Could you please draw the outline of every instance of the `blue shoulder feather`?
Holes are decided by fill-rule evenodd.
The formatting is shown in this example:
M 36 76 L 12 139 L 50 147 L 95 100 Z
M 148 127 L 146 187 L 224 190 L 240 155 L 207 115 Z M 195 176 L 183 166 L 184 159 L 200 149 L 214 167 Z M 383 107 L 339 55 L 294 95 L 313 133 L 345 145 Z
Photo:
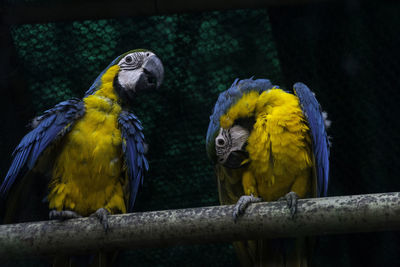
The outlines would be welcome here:
M 271 82 L 267 79 L 255 79 L 251 78 L 242 80 L 236 79 L 233 83 L 230 88 L 220 94 L 216 103 L 214 107 L 212 115 L 210 117 L 210 122 L 208 128 L 206 139 L 206 147 L 208 155 L 211 160 L 214 160 L 215 154 L 214 141 L 220 127 L 219 120 L 222 115 L 226 113 L 228 109 L 238 101 L 243 95 L 245 93 L 252 91 L 256 91 L 261 92 L 270 89 L 274 87 Z
M 53 108 L 45 111 L 43 115 L 36 118 L 33 123 L 35 128 L 26 135 L 23 138 L 12 154 L 13 156 L 13 160 L 8 172 L 0 187 L 0 197 L 4 199 L 7 195 L 8 192 L 17 179 L 25 174 L 25 172 L 30 170 L 34 167 L 37 160 L 45 149 L 54 141 L 64 136 L 66 132 L 68 132 L 73 122 L 74 122 L 84 114 L 84 105 L 82 101 L 78 99 L 71 99 L 58 104 Z
M 93 83 L 90 87 L 85 93 L 84 98 L 90 95 L 91 95 L 96 92 L 99 88 L 101 84 L 101 79 L 104 74 L 109 68 L 117 63 L 117 60 L 121 57 L 119 56 L 118 56 L 99 74 Z
M 308 121 L 312 137 L 313 151 L 316 163 L 317 185 L 317 197 L 327 196 L 328 183 L 329 177 L 329 163 L 330 143 L 326 132 L 324 120 L 320 106 L 314 95 L 306 85 L 302 83 L 296 83 L 294 86 L 294 92 L 298 97 L 303 111 Z
M 143 184 L 144 172 L 148 170 L 149 166 L 144 154 L 145 149 L 144 148 L 145 144 L 144 140 L 144 136 L 142 132 L 143 128 L 141 125 L 141 123 L 135 115 L 126 111 L 122 111 L 118 119 L 119 124 L 121 129 L 121 133 L 123 141 L 123 151 L 125 158 L 125 162 L 127 166 L 127 173 L 130 180 L 130 198 L 128 208 L 128 212 L 132 211 L 139 188 Z

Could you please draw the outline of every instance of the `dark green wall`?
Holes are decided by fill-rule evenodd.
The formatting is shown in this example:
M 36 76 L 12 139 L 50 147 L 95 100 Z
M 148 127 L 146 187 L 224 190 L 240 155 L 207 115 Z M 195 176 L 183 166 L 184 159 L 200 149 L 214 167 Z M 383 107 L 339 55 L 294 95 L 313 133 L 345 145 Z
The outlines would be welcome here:
M 290 84 L 296 81 L 302 81 L 308 84 L 316 93 L 318 99 L 332 121 L 332 127 L 329 133 L 332 137 L 331 164 L 331 177 L 328 195 L 343 195 L 400 191 L 400 186 L 399 143 L 400 124 L 399 120 L 400 82 L 399 78 L 400 68 L 400 30 L 399 3 L 392 1 L 346 1 L 337 3 L 330 3 L 292 8 L 275 8 L 269 10 L 274 39 L 278 51 L 283 76 L 286 84 Z M 315 253 L 317 266 L 400 266 L 400 236 L 398 232 L 342 235 L 321 238 Z

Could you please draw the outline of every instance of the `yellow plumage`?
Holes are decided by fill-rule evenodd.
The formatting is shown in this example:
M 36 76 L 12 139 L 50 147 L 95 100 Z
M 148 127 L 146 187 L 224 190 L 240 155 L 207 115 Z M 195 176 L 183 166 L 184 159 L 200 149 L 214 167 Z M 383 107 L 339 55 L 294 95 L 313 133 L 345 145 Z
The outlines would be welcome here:
M 242 174 L 243 192 L 247 195 L 261 196 L 266 201 L 276 200 L 291 191 L 296 192 L 300 197 L 304 197 L 311 192 L 312 169 L 313 165 L 310 136 L 308 127 L 296 96 L 285 92 L 280 89 L 273 88 L 260 94 L 254 91 L 245 95 L 220 118 L 221 127 L 226 129 L 232 126 L 235 119 L 255 117 L 255 121 L 246 148 L 249 154 L 249 162 Z
M 100 208 L 106 208 L 110 213 L 126 212 L 126 207 L 123 188 L 126 181 L 123 171 L 122 144 L 121 134 L 118 125 L 118 117 L 121 111 L 121 106 L 117 103 L 118 99 L 113 87 L 113 80 L 120 67 L 116 65 L 109 69 L 102 77 L 102 85 L 96 93 L 84 98 L 85 114 L 72 128 L 62 141 L 61 146 L 61 153 L 57 156 L 53 170 L 52 180 L 49 185 L 50 192 L 48 196 L 50 209 L 63 210 L 72 210 L 83 216 L 89 215 Z
M 287 93 L 280 89 L 273 88 L 260 94 L 254 91 L 246 94 L 236 103 L 220 119 L 220 126 L 226 129 L 232 127 L 235 121 L 240 118 L 254 118 L 255 122 L 248 138 L 246 149 L 249 154 L 249 158 L 241 169 L 229 169 L 221 165 L 216 166 L 219 194 L 221 204 L 235 204 L 241 195 L 248 195 L 252 194 L 257 197 L 261 197 L 266 201 L 275 201 L 292 191 L 296 193 L 300 198 L 316 196 L 314 165 L 311 143 L 310 131 L 300 107 L 297 96 Z M 242 266 L 307 266 L 310 248 L 312 240 L 304 238 L 291 239 L 291 248 L 284 253 L 281 242 L 290 242 L 279 240 L 253 240 L 234 242 L 233 244 Z

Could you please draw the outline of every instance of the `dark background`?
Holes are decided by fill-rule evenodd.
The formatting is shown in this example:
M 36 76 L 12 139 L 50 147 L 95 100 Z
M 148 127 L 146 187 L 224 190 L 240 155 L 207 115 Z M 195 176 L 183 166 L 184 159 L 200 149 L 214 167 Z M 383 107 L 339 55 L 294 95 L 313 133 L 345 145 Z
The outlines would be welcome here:
M 0 83 L 2 95 L 0 109 L 0 174 L 4 177 L 11 160 L 10 154 L 23 135 L 27 133 L 29 120 L 60 101 L 72 97 L 81 97 L 104 67 L 119 54 L 135 48 L 147 48 L 153 50 L 163 61 L 165 68 L 165 82 L 159 91 L 139 97 L 132 109 L 142 121 L 147 142 L 150 146 L 149 158 L 150 168 L 136 205 L 136 211 L 144 211 L 218 205 L 216 181 L 205 151 L 205 136 L 211 111 L 219 93 L 229 87 L 235 78 L 268 78 L 275 84 L 288 89 L 297 81 L 303 81 L 313 90 L 332 123 L 329 133 L 332 138 L 331 173 L 328 196 L 400 191 L 399 167 L 397 163 L 399 151 L 399 124 L 398 119 L 400 56 L 400 3 L 393 1 L 355 1 L 328 1 L 263 8 L 183 13 L 154 16 L 127 16 L 102 19 L 48 22 L 12 24 L 4 18 L 0 27 Z M 400 266 L 400 237 L 398 232 L 355 234 L 321 237 L 315 249 L 314 266 Z M 127 251 L 120 257 L 120 266 L 238 266 L 231 244 L 210 244 L 206 245 Z M 42 1 L 7 0 L 2 6 L 4 15 L 9 7 L 24 7 L 25 3 Z M 20 260 L 19 266 L 35 266 L 38 262 Z

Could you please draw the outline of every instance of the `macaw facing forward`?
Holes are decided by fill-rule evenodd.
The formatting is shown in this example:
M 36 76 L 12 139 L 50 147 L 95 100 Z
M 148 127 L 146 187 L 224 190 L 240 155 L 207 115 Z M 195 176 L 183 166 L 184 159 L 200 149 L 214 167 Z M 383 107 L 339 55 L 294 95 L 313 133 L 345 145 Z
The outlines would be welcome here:
M 12 164 L 0 188 L 0 198 L 7 203 L 2 211 L 5 223 L 32 220 L 28 210 L 20 214 L 19 209 L 24 206 L 29 206 L 30 198 L 35 196 L 28 191 L 41 182 L 46 186 L 40 190 L 47 194 L 49 219 L 65 219 L 86 216 L 93 214 L 100 219 L 105 229 L 107 229 L 107 215 L 132 211 L 138 189 L 143 180 L 144 171 L 148 169 L 148 164 L 144 154 L 144 139 L 141 123 L 135 115 L 129 112 L 128 108 L 137 93 L 157 88 L 162 84 L 164 70 L 161 62 L 155 54 L 147 50 L 140 49 L 130 51 L 116 58 L 98 77 L 82 99 L 71 99 L 60 103 L 32 121 L 33 128 L 21 141 L 14 151 Z M 40 177 L 34 174 L 40 172 Z
M 324 118 L 319 105 L 312 92 L 303 83 L 295 83 L 294 88 L 295 95 L 284 91 L 272 85 L 268 79 L 248 79 L 240 81 L 236 80 L 230 88 L 220 94 L 211 116 L 206 140 L 208 156 L 214 161 L 218 184 L 220 203 L 224 205 L 229 204 L 236 204 L 233 216 L 235 220 L 244 212 L 246 207 L 251 202 L 264 201 L 274 201 L 286 199 L 292 216 L 296 213 L 297 198 L 326 196 L 327 192 L 329 167 L 329 142 L 325 128 Z M 310 240 L 303 238 L 296 239 L 247 241 L 234 243 L 237 254 L 243 266 L 308 266 L 310 250 Z

